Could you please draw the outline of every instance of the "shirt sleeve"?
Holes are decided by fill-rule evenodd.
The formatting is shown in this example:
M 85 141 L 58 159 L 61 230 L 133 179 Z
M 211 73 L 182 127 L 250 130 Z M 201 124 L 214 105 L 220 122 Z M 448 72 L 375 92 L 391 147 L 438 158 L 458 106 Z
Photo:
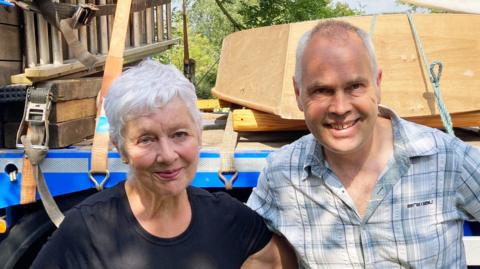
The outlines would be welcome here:
M 87 230 L 84 224 L 84 221 L 79 210 L 75 209 L 71 209 L 60 226 L 48 240 L 46 244 L 44 245 L 31 266 L 32 269 L 41 268 L 50 268 L 54 269 L 59 268 L 88 268 L 82 261 L 86 261 L 81 257 L 84 256 L 82 250 L 87 244 Z
M 461 179 L 457 188 L 458 203 L 464 211 L 466 220 L 473 220 L 480 221 L 480 150 L 472 146 L 468 145 L 464 153 L 462 168 L 461 173 Z
M 259 177 L 257 184 L 257 186 L 253 188 L 252 192 L 246 204 L 249 207 L 255 211 L 264 218 L 266 224 L 272 231 L 277 232 L 276 226 L 277 218 L 276 216 L 277 212 L 275 209 L 272 193 L 272 190 L 270 186 L 270 182 L 269 178 L 268 167 L 266 167 L 262 172 Z

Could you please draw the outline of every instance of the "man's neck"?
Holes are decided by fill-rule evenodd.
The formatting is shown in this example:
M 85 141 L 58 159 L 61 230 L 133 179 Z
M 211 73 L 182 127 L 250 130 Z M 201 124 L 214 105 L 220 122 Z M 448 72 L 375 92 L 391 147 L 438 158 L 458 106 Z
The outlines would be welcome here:
M 379 118 L 375 127 L 374 133 L 361 150 L 347 154 L 336 154 L 331 152 L 325 151 L 325 157 L 331 168 L 346 189 L 353 202 L 360 219 L 364 217 L 372 192 L 380 175 L 385 168 L 389 160 L 393 154 L 393 133 L 390 120 Z

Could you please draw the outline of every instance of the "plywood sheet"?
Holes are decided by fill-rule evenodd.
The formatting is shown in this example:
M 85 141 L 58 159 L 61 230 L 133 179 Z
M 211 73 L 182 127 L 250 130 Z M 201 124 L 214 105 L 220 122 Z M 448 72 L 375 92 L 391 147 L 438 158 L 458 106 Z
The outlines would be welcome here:
M 287 119 L 303 119 L 303 114 L 297 109 L 292 82 L 294 71 L 296 46 L 301 35 L 315 25 L 318 21 L 305 22 L 247 30 L 229 35 L 224 41 L 217 79 L 217 83 L 212 93 L 221 99 L 265 112 L 275 114 Z M 461 113 L 471 111 L 477 111 L 480 107 L 480 43 L 480 16 L 464 14 L 415 14 L 413 18 L 428 61 L 438 60 L 443 62 L 444 67 L 440 84 L 447 109 L 452 113 Z M 376 49 L 379 65 L 383 70 L 382 93 L 382 104 L 392 108 L 404 117 L 423 117 L 438 114 L 428 76 L 424 71 L 424 67 L 407 18 L 405 14 L 377 15 L 374 21 L 372 16 L 345 17 L 339 19 L 348 21 L 369 32 L 373 28 L 373 39 Z
M 285 53 L 288 47 L 289 25 L 281 25 L 261 28 L 257 28 L 231 34 L 223 42 L 217 77 L 217 82 L 214 91 L 219 98 L 227 100 L 233 100 L 237 103 L 243 105 L 250 105 L 259 110 L 272 110 L 275 114 L 279 112 L 277 106 L 282 99 L 279 99 L 283 85 L 283 80 L 286 60 Z M 260 99 L 262 101 L 255 102 Z

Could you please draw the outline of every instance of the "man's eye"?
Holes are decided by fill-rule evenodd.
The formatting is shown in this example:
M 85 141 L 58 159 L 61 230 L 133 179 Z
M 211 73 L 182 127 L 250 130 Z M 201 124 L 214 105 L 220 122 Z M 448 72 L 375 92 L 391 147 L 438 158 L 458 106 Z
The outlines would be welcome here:
M 334 91 L 332 89 L 326 88 L 316 88 L 312 90 L 312 94 L 315 95 L 329 95 L 333 94 Z
M 186 138 L 188 135 L 188 133 L 184 131 L 178 131 L 174 133 L 172 137 L 173 137 L 173 139 L 177 140 L 181 140 Z
M 352 89 L 357 89 L 361 87 L 361 84 L 357 83 L 359 84 L 356 84 L 352 85 Z
M 352 84 L 349 88 L 351 90 L 356 90 L 361 89 L 363 85 L 360 83 L 354 83 L 356 84 Z

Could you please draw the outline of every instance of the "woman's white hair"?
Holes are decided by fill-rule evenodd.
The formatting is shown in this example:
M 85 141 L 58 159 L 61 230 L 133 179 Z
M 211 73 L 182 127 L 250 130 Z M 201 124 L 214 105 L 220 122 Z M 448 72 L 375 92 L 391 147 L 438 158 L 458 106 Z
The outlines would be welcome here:
M 361 39 L 367 50 L 375 82 L 378 69 L 373 42 L 372 41 L 370 35 L 361 29 L 353 25 L 343 21 L 333 20 L 327 20 L 319 23 L 310 31 L 308 31 L 302 35 L 298 43 L 296 51 L 296 59 L 294 80 L 298 88 L 301 89 L 301 83 L 303 71 L 302 68 L 302 61 L 305 49 L 309 42 L 315 34 L 320 34 L 328 39 L 344 38 L 346 33 L 351 32 L 356 33 Z
M 136 66 L 130 68 L 124 72 L 113 82 L 105 99 L 104 104 L 105 112 L 108 119 L 110 135 L 112 142 L 117 145 L 120 151 L 123 151 L 124 141 L 123 133 L 126 122 L 144 115 L 148 115 L 156 109 L 164 106 L 177 96 L 185 103 L 200 134 L 202 127 L 201 114 L 197 107 L 197 98 L 194 86 L 175 66 L 162 64 L 150 59 L 146 59 Z

